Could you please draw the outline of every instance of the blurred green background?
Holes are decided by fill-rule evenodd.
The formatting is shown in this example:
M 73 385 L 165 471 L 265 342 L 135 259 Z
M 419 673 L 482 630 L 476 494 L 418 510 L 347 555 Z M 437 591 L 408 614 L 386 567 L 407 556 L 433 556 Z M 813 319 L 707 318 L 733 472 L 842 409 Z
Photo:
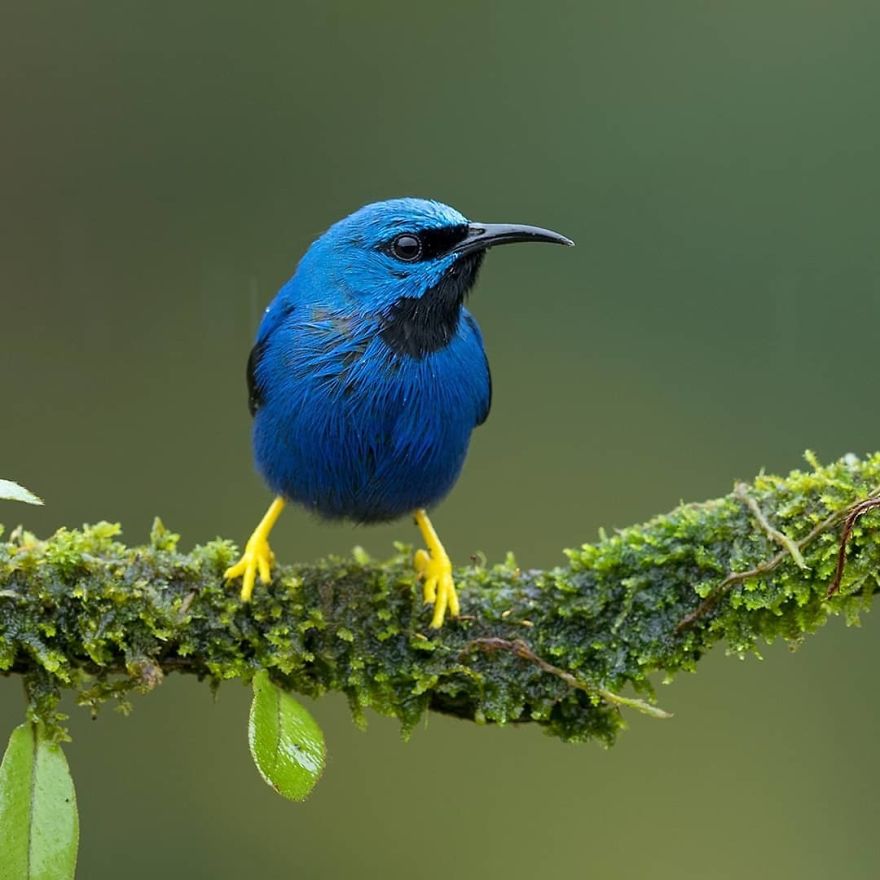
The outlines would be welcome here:
M 491 254 L 471 305 L 483 327 L 495 379 L 494 414 L 474 439 L 465 474 L 434 520 L 456 560 L 482 549 L 493 559 L 512 548 L 527 567 L 556 564 L 562 549 L 676 505 L 725 493 L 735 479 L 798 466 L 806 446 L 825 459 L 880 447 L 875 356 L 880 300 L 879 6 L 871 2 L 740 2 L 400 3 L 5 3 L 0 10 L 0 359 L 3 395 L 0 471 L 46 497 L 44 510 L 4 505 L 0 520 L 46 533 L 63 524 L 118 518 L 131 542 L 143 540 L 156 513 L 189 544 L 221 535 L 245 539 L 269 500 L 251 466 L 243 368 L 260 313 L 313 236 L 366 201 L 407 194 L 440 198 L 475 219 L 545 224 L 575 238 L 577 250 L 514 248 Z M 81 878 L 111 878 L 600 876 L 617 878 L 878 877 L 880 866 L 876 829 L 880 722 L 874 670 L 880 658 L 870 617 L 861 631 L 836 621 L 793 656 L 783 645 L 740 663 L 718 651 L 659 696 L 676 717 L 668 723 L 637 717 L 614 750 L 561 745 L 533 729 L 484 729 L 434 716 L 404 745 L 393 722 L 378 718 L 358 733 L 338 696 L 313 705 L 331 748 L 326 776 L 305 805 L 284 803 L 258 778 L 246 747 L 247 688 L 225 684 L 214 701 L 207 686 L 173 676 L 126 720 L 108 710 L 94 722 L 72 705 L 70 757 L 82 812 Z M 272 541 L 282 560 L 308 559 L 361 544 L 378 554 L 417 535 L 409 522 L 372 530 L 325 526 L 291 509 Z M 18 681 L 1 679 L 0 739 L 20 720 L 23 706 Z

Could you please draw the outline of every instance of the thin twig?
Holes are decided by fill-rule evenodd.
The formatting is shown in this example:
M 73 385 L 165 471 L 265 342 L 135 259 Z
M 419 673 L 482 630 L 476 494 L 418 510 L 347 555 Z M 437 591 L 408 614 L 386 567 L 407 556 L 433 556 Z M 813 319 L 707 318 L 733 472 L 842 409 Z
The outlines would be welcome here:
M 880 506 L 880 497 L 874 495 L 852 507 L 845 521 L 841 536 L 835 575 L 827 590 L 826 597 L 831 597 L 839 590 L 846 564 L 846 551 L 849 539 L 856 523 L 859 518 L 871 510 Z
M 567 671 L 546 661 L 535 653 L 526 642 L 520 639 L 509 640 L 496 637 L 485 637 L 472 640 L 461 653 L 466 654 L 474 647 L 485 651 L 506 650 L 521 658 L 533 663 L 546 672 L 558 677 L 571 687 L 582 691 L 591 696 L 597 695 L 606 701 L 615 705 L 633 708 L 643 713 L 659 719 L 667 719 L 673 717 L 671 713 L 637 698 L 628 698 L 603 688 L 593 688 Z
M 729 573 L 715 589 L 698 605 L 696 609 L 684 617 L 676 627 L 676 633 L 681 632 L 714 608 L 717 603 L 733 586 L 750 578 L 769 573 L 776 569 L 790 554 L 789 549 L 784 549 L 770 559 L 746 571 Z M 795 542 L 796 550 L 801 551 L 820 535 L 829 529 L 847 514 L 847 510 L 834 512 L 819 523 L 802 539 Z
M 806 564 L 800 550 L 794 541 L 771 525 L 755 499 L 748 492 L 748 486 L 741 482 L 736 484 L 734 493 L 736 497 L 745 502 L 761 526 L 770 538 L 781 546 L 789 553 L 799 568 L 803 570 L 807 568 Z

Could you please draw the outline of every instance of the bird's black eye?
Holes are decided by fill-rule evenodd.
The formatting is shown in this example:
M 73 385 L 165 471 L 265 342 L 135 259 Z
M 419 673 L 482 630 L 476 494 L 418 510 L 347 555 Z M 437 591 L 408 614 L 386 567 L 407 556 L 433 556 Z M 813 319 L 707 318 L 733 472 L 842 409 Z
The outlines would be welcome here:
M 400 234 L 391 244 L 391 252 L 394 257 L 405 262 L 412 262 L 418 260 L 422 252 L 422 244 L 420 240 L 416 235 L 410 234 Z

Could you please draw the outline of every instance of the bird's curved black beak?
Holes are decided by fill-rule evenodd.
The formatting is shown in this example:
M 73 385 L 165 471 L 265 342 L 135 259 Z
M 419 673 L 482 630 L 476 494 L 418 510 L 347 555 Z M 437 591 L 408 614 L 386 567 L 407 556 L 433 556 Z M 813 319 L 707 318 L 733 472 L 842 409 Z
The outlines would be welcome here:
M 573 246 L 574 242 L 558 233 L 547 229 L 528 225 L 507 224 L 469 223 L 466 237 L 452 248 L 452 253 L 465 254 L 487 249 L 497 245 L 521 242 L 539 242 L 554 243 L 567 246 Z

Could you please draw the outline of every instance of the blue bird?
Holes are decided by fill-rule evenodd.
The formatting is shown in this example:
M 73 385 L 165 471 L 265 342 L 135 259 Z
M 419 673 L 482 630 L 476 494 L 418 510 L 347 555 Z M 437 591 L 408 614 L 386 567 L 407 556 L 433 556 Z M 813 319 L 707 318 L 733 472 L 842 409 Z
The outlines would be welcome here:
M 412 514 L 428 549 L 416 552 L 414 566 L 422 581 L 425 603 L 433 605 L 432 627 L 441 628 L 447 610 L 453 618 L 460 612 L 451 563 L 425 511 L 447 495 L 462 469 L 472 430 L 486 420 L 491 406 L 491 377 L 479 327 L 464 305 L 488 248 L 507 243 L 534 241 L 573 245 L 569 239 L 546 229 L 522 225 L 471 223 L 455 209 L 436 201 L 405 198 L 369 204 L 340 221 L 314 241 L 265 312 L 247 366 L 250 411 L 253 417 L 253 449 L 257 467 L 276 497 L 248 541 L 242 559 L 226 571 L 226 579 L 242 577 L 241 600 L 249 601 L 257 575 L 267 584 L 274 559 L 267 538 L 286 502 L 293 501 L 327 519 L 376 524 Z

